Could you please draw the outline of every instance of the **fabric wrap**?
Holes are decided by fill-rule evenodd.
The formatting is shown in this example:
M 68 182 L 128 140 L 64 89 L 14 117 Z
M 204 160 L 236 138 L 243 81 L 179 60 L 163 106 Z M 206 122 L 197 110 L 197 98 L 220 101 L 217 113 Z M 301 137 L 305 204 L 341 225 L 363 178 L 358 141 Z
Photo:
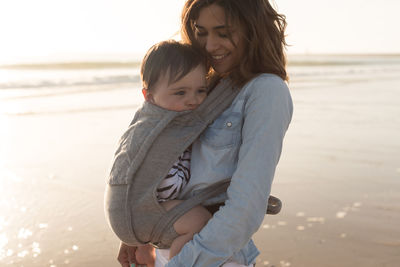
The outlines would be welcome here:
M 150 243 L 160 248 L 168 248 L 178 235 L 173 228 L 173 223 L 182 215 L 195 206 L 214 196 L 226 191 L 229 184 L 229 178 L 204 189 L 201 193 L 183 202 L 167 212 L 157 201 L 156 192 L 157 186 L 166 175 L 180 154 L 200 135 L 203 130 L 227 108 L 229 107 L 239 91 L 227 80 L 221 80 L 205 100 L 196 110 L 179 112 L 166 110 L 147 102 L 137 111 L 131 125 L 121 138 L 116 151 L 108 180 L 105 197 L 105 209 L 106 217 L 112 229 L 122 242 L 135 246 Z

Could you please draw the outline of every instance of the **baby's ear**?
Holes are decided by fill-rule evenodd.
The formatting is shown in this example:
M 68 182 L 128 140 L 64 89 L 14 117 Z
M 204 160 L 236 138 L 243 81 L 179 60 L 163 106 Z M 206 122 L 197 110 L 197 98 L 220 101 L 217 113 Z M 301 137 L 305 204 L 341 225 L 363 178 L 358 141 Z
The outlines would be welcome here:
M 142 89 L 142 93 L 144 97 L 145 100 L 149 102 L 153 103 L 153 96 L 147 89 L 143 88 Z
M 144 97 L 145 100 L 147 100 L 147 93 L 148 93 L 146 89 L 144 88 L 142 88 L 142 93 Z

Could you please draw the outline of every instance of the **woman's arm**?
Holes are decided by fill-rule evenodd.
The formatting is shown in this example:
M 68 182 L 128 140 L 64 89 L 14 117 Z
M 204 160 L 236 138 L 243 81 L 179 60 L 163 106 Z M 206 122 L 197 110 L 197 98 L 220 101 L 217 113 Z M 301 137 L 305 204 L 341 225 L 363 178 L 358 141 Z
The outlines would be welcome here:
M 224 206 L 216 213 L 199 234 L 195 235 L 192 241 L 186 244 L 179 254 L 168 263 L 167 267 L 184 266 L 219 266 L 248 243 L 261 224 L 264 217 L 275 169 L 281 154 L 283 138 L 291 120 L 293 108 L 289 91 L 285 83 L 275 75 L 261 75 L 249 83 L 249 95 L 244 108 L 244 121 L 242 131 L 242 143 L 239 150 L 237 167 L 233 175 L 232 180 L 227 192 L 228 198 Z

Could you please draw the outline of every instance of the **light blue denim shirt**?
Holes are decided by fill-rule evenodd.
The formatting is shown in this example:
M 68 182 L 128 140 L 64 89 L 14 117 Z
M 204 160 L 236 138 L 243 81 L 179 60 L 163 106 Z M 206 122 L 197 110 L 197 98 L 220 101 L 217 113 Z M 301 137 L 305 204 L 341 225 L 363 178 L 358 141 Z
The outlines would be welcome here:
M 218 267 L 232 257 L 244 264 L 249 264 L 255 260 L 259 252 L 251 240 L 252 235 L 258 230 L 264 218 L 275 170 L 281 153 L 284 136 L 292 117 L 293 107 L 289 90 L 286 83 L 278 76 L 271 74 L 262 74 L 247 83 L 241 90 L 230 107 L 223 112 L 206 130 L 192 146 L 191 180 L 181 194 L 183 198 L 196 194 L 197 190 L 228 177 L 232 177 L 231 183 L 227 191 L 225 206 L 221 207 L 203 229 L 189 242 L 183 248 L 166 266 L 171 267 L 181 266 Z M 208 204 L 219 202 L 223 197 L 212 199 Z

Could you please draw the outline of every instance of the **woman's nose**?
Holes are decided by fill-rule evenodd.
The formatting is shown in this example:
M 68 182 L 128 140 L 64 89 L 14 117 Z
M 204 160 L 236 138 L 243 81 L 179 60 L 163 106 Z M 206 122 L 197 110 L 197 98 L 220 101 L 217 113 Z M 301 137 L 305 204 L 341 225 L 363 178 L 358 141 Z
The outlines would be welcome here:
M 205 48 L 208 53 L 212 53 L 213 52 L 217 49 L 218 45 L 218 43 L 215 37 L 210 34 L 207 38 L 205 44 Z

